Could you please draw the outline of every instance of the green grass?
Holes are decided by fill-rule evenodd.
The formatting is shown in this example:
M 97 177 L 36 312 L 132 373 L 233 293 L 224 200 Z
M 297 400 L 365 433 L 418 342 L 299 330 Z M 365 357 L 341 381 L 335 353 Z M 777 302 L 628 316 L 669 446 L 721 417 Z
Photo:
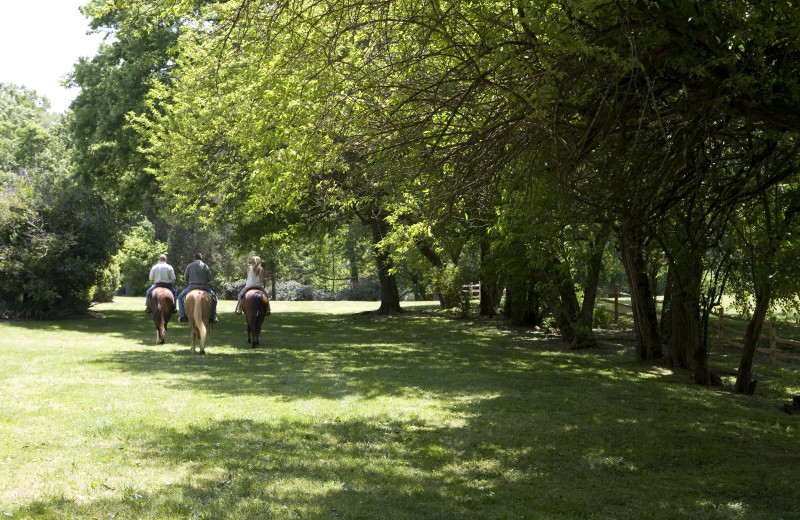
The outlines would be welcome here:
M 790 367 L 760 367 L 759 395 L 747 397 L 692 385 L 690 374 L 634 363 L 629 330 L 603 332 L 600 348 L 573 352 L 555 338 L 485 320 L 462 321 L 439 315 L 431 305 L 415 305 L 402 317 L 380 318 L 358 314 L 376 307 L 376 303 L 273 303 L 258 350 L 248 348 L 243 318 L 232 314 L 234 302 L 220 302 L 221 323 L 210 331 L 206 357 L 190 355 L 188 327 L 173 322 L 166 345 L 154 345 L 155 331 L 140 298 L 119 298 L 117 303 L 96 306 L 102 319 L 49 322 L 2 322 L 0 328 L 0 516 L 5 518 L 246 519 L 254 518 L 619 519 L 800 519 L 800 416 L 785 415 L 778 407 L 793 392 L 800 393 L 797 372 Z M 720 356 L 712 361 L 727 366 L 731 360 Z

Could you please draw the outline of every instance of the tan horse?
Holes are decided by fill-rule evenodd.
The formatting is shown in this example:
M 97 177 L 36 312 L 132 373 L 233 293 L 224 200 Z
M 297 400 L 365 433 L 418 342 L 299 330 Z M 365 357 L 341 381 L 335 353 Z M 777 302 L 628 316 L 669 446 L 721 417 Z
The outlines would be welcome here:
M 176 311 L 174 295 L 172 291 L 165 287 L 156 287 L 151 291 L 148 301 L 148 306 L 152 314 L 156 330 L 156 340 L 158 344 L 164 344 L 166 339 L 167 325 L 171 317 Z
M 191 332 L 191 351 L 195 354 L 195 342 L 199 339 L 200 346 L 199 355 L 205 355 L 205 342 L 210 320 L 212 305 L 212 299 L 209 293 L 201 287 L 190 291 L 185 297 L 184 302 L 185 312 Z
M 254 349 L 259 346 L 259 338 L 264 318 L 270 314 L 269 301 L 266 293 L 262 290 L 257 288 L 249 289 L 242 299 L 241 306 L 247 321 L 248 341 Z

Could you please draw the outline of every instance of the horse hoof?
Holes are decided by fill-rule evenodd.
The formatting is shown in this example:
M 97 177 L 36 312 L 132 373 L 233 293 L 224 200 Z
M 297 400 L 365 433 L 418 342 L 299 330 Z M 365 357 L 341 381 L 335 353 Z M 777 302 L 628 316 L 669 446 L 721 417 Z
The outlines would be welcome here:
M 206 354 L 204 350 L 202 350 L 198 353 L 201 355 L 205 355 Z

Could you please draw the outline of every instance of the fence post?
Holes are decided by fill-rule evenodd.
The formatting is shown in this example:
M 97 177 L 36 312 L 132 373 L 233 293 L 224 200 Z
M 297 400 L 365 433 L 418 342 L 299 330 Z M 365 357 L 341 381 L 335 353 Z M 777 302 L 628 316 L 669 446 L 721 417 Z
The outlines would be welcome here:
M 719 323 L 718 321 L 719 330 L 718 335 L 719 349 L 722 350 L 724 349 L 725 338 L 724 325 L 724 307 L 720 306 L 719 311 Z
M 776 318 L 772 317 L 770 321 L 770 335 L 769 339 L 770 343 L 770 363 L 775 365 L 776 355 L 777 333 L 777 329 Z
M 614 296 L 614 323 L 618 322 L 619 310 L 619 289 L 615 287 Z

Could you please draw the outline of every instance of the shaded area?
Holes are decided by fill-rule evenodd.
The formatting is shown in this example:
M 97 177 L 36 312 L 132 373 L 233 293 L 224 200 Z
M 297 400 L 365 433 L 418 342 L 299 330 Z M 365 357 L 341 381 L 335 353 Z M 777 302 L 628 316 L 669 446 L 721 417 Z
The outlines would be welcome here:
M 129 311 L 86 323 L 59 324 L 86 333 L 117 335 L 133 340 L 135 347 L 93 360 L 98 369 L 131 375 L 207 400 L 249 399 L 265 409 L 251 419 L 199 419 L 196 423 L 170 427 L 144 416 L 138 425 L 107 423 L 99 434 L 110 443 L 118 442 L 133 466 L 168 468 L 179 477 L 173 482 L 150 481 L 142 489 L 122 474 L 100 483 L 86 498 L 55 497 L 5 509 L 15 518 L 476 518 L 782 518 L 793 518 L 800 493 L 795 489 L 800 453 L 784 449 L 797 439 L 796 428 L 780 426 L 769 412 L 730 414 L 741 400 L 704 391 L 690 392 L 654 368 L 632 363 L 608 363 L 608 359 L 519 331 L 511 334 L 486 324 L 472 324 L 411 313 L 401 317 L 375 318 L 296 313 L 273 314 L 266 323 L 263 349 L 252 350 L 241 343 L 245 324 L 225 321 L 209 335 L 209 357 L 190 356 L 186 342 L 155 346 L 141 338 L 153 325 L 133 323 Z M 360 416 L 342 413 L 345 407 L 394 397 L 443 409 L 442 417 L 378 406 Z M 290 421 L 270 405 L 306 407 L 314 399 L 312 413 Z M 597 351 L 610 357 L 624 347 L 615 335 Z M 770 469 L 768 474 L 736 471 L 749 466 Z

